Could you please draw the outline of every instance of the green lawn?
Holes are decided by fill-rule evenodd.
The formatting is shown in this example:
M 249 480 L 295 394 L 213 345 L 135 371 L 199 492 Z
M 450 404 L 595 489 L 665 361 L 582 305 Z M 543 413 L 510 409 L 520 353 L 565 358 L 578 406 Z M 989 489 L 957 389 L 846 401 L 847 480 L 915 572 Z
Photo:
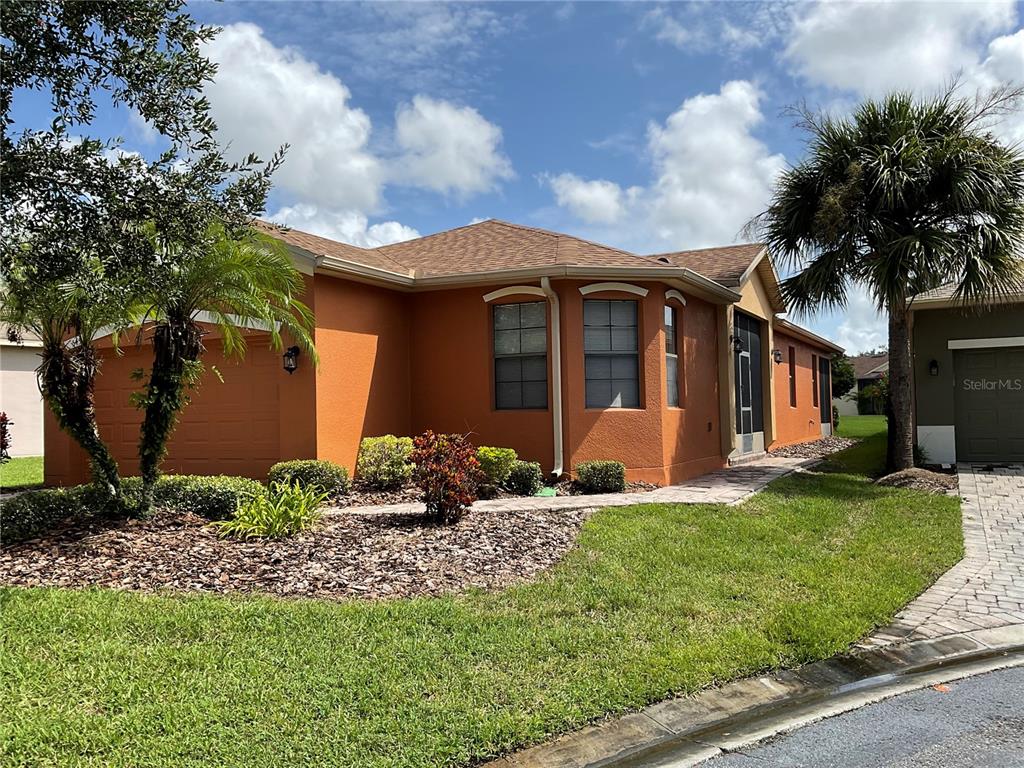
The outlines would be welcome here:
M 957 500 L 874 486 L 863 476 L 847 474 L 849 454 L 832 461 L 833 473 L 786 476 L 740 507 L 652 505 L 603 510 L 588 522 L 567 560 L 538 582 L 493 594 L 477 593 L 455 598 L 335 603 L 204 596 L 147 596 L 103 590 L 13 589 L 0 590 L 2 702 L 0 706 L 0 763 L 11 764 L 116 766 L 291 765 L 404 766 L 466 765 L 616 712 L 730 679 L 832 655 L 888 619 L 961 556 Z
M 886 446 L 887 423 L 884 416 L 876 415 L 841 416 L 838 431 L 839 436 L 861 439 L 859 444 L 825 461 L 820 468 L 827 471 L 850 472 L 871 477 L 878 477 L 884 473 Z
M 4 464 L 0 465 L 0 489 L 5 489 L 38 485 L 43 484 L 43 457 L 39 456 L 32 457 L 17 457 Z

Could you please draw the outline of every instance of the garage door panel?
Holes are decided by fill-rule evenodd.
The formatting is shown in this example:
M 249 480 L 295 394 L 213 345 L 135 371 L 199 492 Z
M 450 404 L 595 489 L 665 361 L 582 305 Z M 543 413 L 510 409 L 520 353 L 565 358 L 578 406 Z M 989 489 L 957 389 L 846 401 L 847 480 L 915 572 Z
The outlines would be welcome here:
M 956 376 L 954 398 L 957 460 L 966 461 L 1024 461 L 1024 347 L 1008 347 L 980 350 L 957 350 L 954 355 L 954 366 Z

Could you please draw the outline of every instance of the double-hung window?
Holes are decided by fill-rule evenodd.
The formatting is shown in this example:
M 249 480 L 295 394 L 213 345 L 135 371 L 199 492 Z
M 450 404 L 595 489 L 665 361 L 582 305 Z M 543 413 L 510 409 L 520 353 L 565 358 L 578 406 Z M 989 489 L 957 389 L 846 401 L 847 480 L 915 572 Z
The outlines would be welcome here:
M 547 365 L 547 324 L 546 301 L 494 305 L 493 311 L 495 402 L 496 409 L 546 409 L 548 404 Z
M 632 300 L 584 300 L 585 401 L 588 408 L 640 408 L 637 302 Z
M 678 340 L 677 308 L 667 305 L 664 308 L 664 323 L 665 341 L 667 405 L 671 407 L 678 407 L 680 403 Z

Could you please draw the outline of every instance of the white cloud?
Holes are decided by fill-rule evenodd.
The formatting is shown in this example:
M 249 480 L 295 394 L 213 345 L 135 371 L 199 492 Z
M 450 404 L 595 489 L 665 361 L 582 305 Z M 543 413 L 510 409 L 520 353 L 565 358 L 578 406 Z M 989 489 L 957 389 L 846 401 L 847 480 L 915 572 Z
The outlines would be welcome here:
M 690 247 L 734 241 L 746 222 L 766 206 L 775 179 L 786 164 L 783 155 L 770 153 L 766 145 L 751 133 L 762 120 L 759 91 L 750 81 L 733 81 L 723 85 L 718 94 L 703 94 L 687 99 L 679 109 L 669 117 L 664 126 L 653 124 L 649 127 L 649 143 L 658 177 L 652 191 L 651 220 L 660 239 Z
M 1012 28 L 1016 15 L 1014 2 L 949 2 L 921 3 L 890 0 L 886 2 L 823 2 L 794 5 L 792 11 L 792 27 L 782 56 L 794 72 L 814 84 L 846 90 L 865 95 L 876 95 L 891 89 L 932 90 L 960 72 L 968 74 L 979 65 L 979 48 L 994 35 Z
M 541 181 L 549 185 L 554 193 L 557 204 L 567 209 L 576 217 L 588 223 L 612 224 L 620 220 L 629 204 L 634 200 L 641 190 L 635 187 L 624 191 L 618 184 L 607 180 L 585 180 L 571 173 L 563 173 L 555 176 L 541 175 Z
M 786 163 L 782 155 L 773 153 L 751 132 L 762 120 L 759 90 L 749 81 L 733 81 L 725 84 L 718 93 L 697 95 L 687 100 L 662 124 L 652 123 L 648 128 L 648 145 L 654 176 L 649 186 L 624 190 L 611 181 L 586 181 L 568 173 L 550 179 L 557 203 L 582 220 L 596 224 L 629 223 L 620 229 L 610 228 L 600 235 L 642 250 L 670 250 L 736 242 L 747 221 L 766 207 L 774 180 Z
M 372 123 L 364 111 L 349 105 L 350 92 L 340 81 L 294 50 L 277 48 L 266 39 L 259 27 L 245 22 L 226 26 L 205 51 L 218 66 L 216 78 L 206 89 L 221 136 L 240 152 L 254 152 L 266 159 L 283 143 L 291 144 L 286 160 L 274 179 L 276 185 L 313 204 L 340 209 L 376 210 L 380 202 L 383 174 L 380 162 L 367 148 Z
M 403 154 L 393 166 L 392 175 L 395 181 L 462 196 L 494 190 L 500 181 L 514 177 L 511 163 L 500 147 L 502 139 L 501 129 L 481 116 L 475 109 L 467 106 L 460 107 L 445 101 L 418 95 L 410 103 L 400 106 L 396 114 L 396 141 Z
M 358 211 L 346 211 L 339 213 L 321 209 L 309 204 L 298 204 L 294 206 L 283 207 L 268 217 L 274 222 L 322 236 L 361 247 L 371 248 L 420 237 L 419 231 L 395 221 L 387 221 L 369 225 L 367 217 Z
M 704 45 L 704 32 L 695 25 L 684 24 L 664 7 L 656 7 L 647 12 L 641 19 L 641 27 L 653 32 L 655 39 L 681 49 Z
M 859 285 L 852 285 L 848 292 L 848 304 L 843 312 L 823 314 L 804 320 L 811 329 L 834 341 L 845 349 L 847 354 L 852 356 L 871 349 L 888 346 L 888 332 L 886 316 L 878 312 L 873 300 L 865 288 Z

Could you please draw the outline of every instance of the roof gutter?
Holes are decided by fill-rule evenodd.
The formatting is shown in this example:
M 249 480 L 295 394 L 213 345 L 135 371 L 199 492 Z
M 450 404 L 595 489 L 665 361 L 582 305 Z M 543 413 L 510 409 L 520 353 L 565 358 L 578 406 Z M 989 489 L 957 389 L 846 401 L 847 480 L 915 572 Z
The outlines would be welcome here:
M 777 328 L 786 333 L 798 336 L 806 340 L 824 347 L 840 354 L 845 352 L 844 348 L 814 333 L 783 318 L 776 318 L 774 322 Z
M 562 405 L 561 344 L 560 321 L 560 305 L 557 293 L 552 289 L 549 277 L 545 276 L 541 278 L 541 289 L 544 293 L 551 307 L 552 329 L 552 391 L 553 462 L 552 473 L 557 480 L 564 472 L 564 461 Z

